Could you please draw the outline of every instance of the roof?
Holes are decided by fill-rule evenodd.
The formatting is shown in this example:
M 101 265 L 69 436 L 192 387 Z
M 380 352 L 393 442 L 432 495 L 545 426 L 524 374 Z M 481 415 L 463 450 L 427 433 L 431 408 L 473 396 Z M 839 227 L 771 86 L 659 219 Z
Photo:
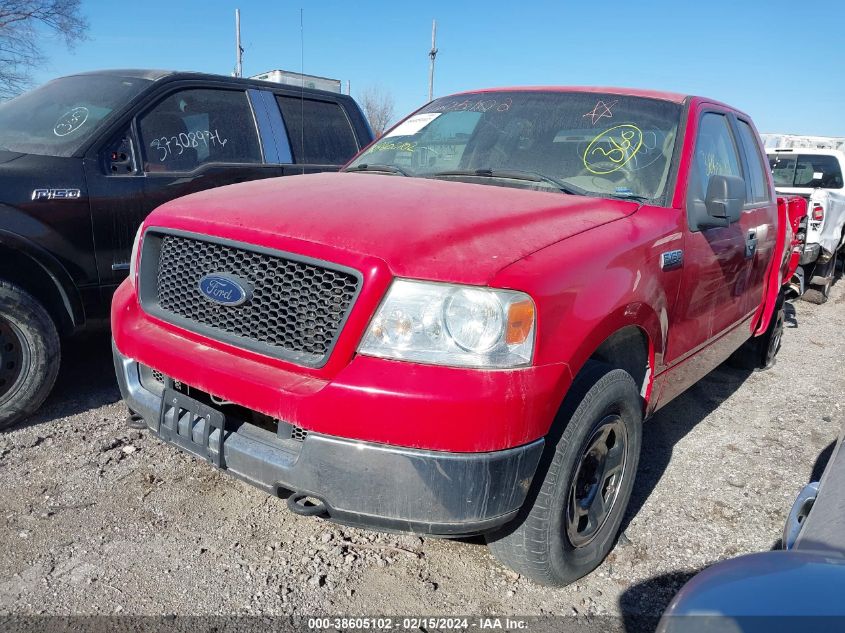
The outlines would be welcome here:
M 205 81 L 224 81 L 243 84 L 247 86 L 263 85 L 277 89 L 282 88 L 291 89 L 290 85 L 244 77 L 238 78 L 227 75 L 189 71 L 182 71 L 151 69 L 104 69 L 77 73 L 69 76 L 108 76 L 138 79 L 143 79 L 155 82 L 164 79 L 191 79 Z M 300 89 L 307 94 L 331 94 L 333 98 L 349 98 L 349 95 L 313 88 L 304 87 Z
M 550 92 L 576 92 L 610 94 L 657 99 L 682 104 L 690 95 L 661 91 L 629 88 L 590 86 L 522 86 L 520 87 L 505 87 L 463 91 L 454 94 L 465 94 L 508 91 L 521 92 L 541 91 Z
M 145 79 L 155 81 L 170 75 L 176 74 L 176 71 L 169 70 L 149 69 L 105 69 L 76 73 L 70 76 L 101 75 Z
M 845 156 L 845 154 L 841 150 L 826 148 L 802 147 L 766 147 L 765 150 L 767 154 L 786 154 L 791 153 L 809 155 L 823 155 L 841 157 Z

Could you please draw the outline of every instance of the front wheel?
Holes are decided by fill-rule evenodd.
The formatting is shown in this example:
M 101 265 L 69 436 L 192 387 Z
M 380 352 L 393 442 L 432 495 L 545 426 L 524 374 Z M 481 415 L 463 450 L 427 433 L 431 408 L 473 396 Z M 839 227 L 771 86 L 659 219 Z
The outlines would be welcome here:
M 44 307 L 27 292 L 13 284 L 0 280 L 0 429 L 5 429 L 35 411 L 44 401 L 55 383 L 60 363 L 60 342 L 54 322 Z
M 487 536 L 488 545 L 494 556 L 505 565 L 541 584 L 562 586 L 571 583 L 589 573 L 601 563 L 612 548 L 630 498 L 642 443 L 642 402 L 634 380 L 627 372 L 591 361 L 581 373 L 567 396 L 553 431 L 547 439 L 548 444 L 526 504 L 514 522 Z

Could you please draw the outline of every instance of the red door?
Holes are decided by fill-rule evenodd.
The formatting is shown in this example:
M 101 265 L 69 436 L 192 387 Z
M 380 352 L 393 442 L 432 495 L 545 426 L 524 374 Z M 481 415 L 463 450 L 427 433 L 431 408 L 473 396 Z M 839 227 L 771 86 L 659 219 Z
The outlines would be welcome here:
M 731 329 L 743 321 L 748 312 L 748 288 L 752 280 L 752 263 L 754 255 L 749 256 L 747 242 L 755 220 L 743 212 L 741 219 L 726 226 L 689 230 L 685 236 L 683 273 L 680 294 L 671 317 L 673 323 L 670 329 L 666 358 L 668 366 L 678 362 L 702 347 L 714 342 Z M 728 113 L 718 110 L 709 109 L 698 114 L 698 123 L 688 182 L 686 203 L 689 215 L 703 207 L 705 195 L 710 177 L 717 174 L 744 177 L 742 163 Z

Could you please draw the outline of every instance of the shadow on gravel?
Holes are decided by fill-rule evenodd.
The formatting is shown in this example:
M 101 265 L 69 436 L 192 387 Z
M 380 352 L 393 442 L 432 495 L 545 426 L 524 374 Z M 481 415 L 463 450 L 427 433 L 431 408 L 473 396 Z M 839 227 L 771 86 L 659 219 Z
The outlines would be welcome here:
M 834 440 L 821 451 L 815 462 L 811 471 L 808 483 L 820 481 L 823 473 L 833 453 L 838 440 Z
M 633 585 L 624 591 L 619 600 L 619 604 L 626 633 L 650 633 L 654 631 L 662 614 L 678 591 L 694 576 L 700 572 L 703 568 L 694 570 L 676 571 L 654 577 Z
M 119 401 L 121 398 L 115 376 L 112 360 L 110 336 L 107 331 L 102 333 L 90 334 L 63 341 L 62 364 L 55 387 L 44 404 L 35 414 L 23 422 L 14 426 L 10 430 L 49 423 L 56 419 L 73 415 Z
M 632 518 L 637 515 L 662 477 L 671 459 L 674 446 L 699 423 L 739 389 L 752 372 L 722 365 L 675 399 L 643 425 L 643 442 L 641 455 L 631 500 L 622 523 L 621 533 L 627 528 Z

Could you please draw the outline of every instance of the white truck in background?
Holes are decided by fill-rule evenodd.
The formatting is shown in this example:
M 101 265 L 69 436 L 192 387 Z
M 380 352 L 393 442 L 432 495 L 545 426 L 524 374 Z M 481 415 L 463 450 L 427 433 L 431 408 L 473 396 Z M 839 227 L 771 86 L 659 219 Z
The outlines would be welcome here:
M 815 303 L 827 302 L 836 271 L 836 262 L 845 255 L 845 182 L 842 177 L 845 172 L 845 138 L 813 137 L 802 137 L 787 135 L 763 135 L 777 193 L 788 195 L 801 195 L 808 200 L 805 244 L 799 272 L 803 280 L 803 299 Z

